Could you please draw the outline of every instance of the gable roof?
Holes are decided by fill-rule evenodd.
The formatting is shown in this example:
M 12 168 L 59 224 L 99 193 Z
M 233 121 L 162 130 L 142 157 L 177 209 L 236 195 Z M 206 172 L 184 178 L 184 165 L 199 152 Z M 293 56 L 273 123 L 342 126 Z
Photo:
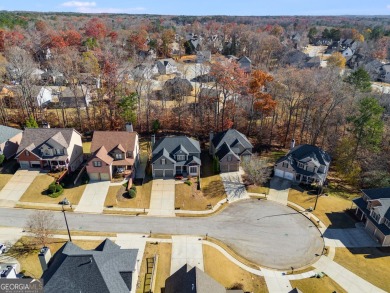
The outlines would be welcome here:
M 331 159 L 328 153 L 316 146 L 307 144 L 302 144 L 304 145 L 299 145 L 293 148 L 287 155 L 287 156 L 291 156 L 295 159 L 299 161 L 302 161 L 306 159 L 310 159 L 314 162 L 317 161 L 322 165 L 327 165 L 330 163 Z
M 153 148 L 153 155 L 157 154 L 158 153 L 163 149 L 165 148 L 168 153 L 170 154 L 178 147 L 183 147 L 190 153 L 199 153 L 201 152 L 200 147 L 200 145 L 198 141 L 193 139 L 186 136 L 173 136 L 169 137 L 164 137 L 158 140 L 155 144 Z
M 228 129 L 228 130 L 221 132 L 215 134 L 212 140 L 215 149 L 218 150 L 222 145 L 222 144 L 226 142 L 230 147 L 234 142 L 235 144 L 237 139 L 241 144 L 242 144 L 244 148 L 253 148 L 252 144 L 249 141 L 245 135 L 235 129 Z
M 104 146 L 108 153 L 115 149 L 119 145 L 127 151 L 134 151 L 136 144 L 137 132 L 117 131 L 94 131 L 91 146 L 91 153 L 93 153 L 103 146 Z
M 95 158 L 99 158 L 100 159 L 107 164 L 111 164 L 114 160 L 111 156 L 109 156 L 107 151 L 103 145 L 91 158 L 91 160 Z
M 22 132 L 22 130 L 6 126 L 2 125 L 0 125 L 0 144 L 5 142 L 12 138 L 13 137 Z
M 175 160 L 172 158 L 171 157 L 168 151 L 164 148 L 162 149 L 157 153 L 153 154 L 152 160 L 152 164 L 154 163 L 163 156 L 169 160 L 173 163 L 175 163 Z
M 365 194 L 371 199 L 390 199 L 390 187 L 386 187 L 385 188 L 381 188 L 365 189 L 360 190 Z
M 216 155 L 219 159 L 220 160 L 226 156 L 226 155 L 230 153 L 235 156 L 239 161 L 241 159 L 234 153 L 226 142 L 224 142 L 221 147 L 220 147 L 216 153 Z
M 44 144 L 50 144 L 49 140 L 55 141 L 57 143 L 65 147 L 69 146 L 71 141 L 72 136 L 74 132 L 78 135 L 81 135 L 77 131 L 71 128 L 25 128 L 22 139 L 18 149 L 17 154 L 26 149 L 39 157 L 41 154 L 39 148 Z
M 208 275 L 196 267 L 192 267 L 186 264 L 168 278 L 165 283 L 165 293 L 185 293 L 189 292 L 200 293 L 226 293 L 226 289 L 220 284 Z
M 44 283 L 45 292 L 110 292 L 117 293 L 130 291 L 132 286 L 131 282 L 132 278 L 129 278 L 136 269 L 136 261 L 138 249 L 122 249 L 110 240 L 106 239 L 94 250 L 84 250 L 77 246 L 71 242 L 67 242 L 53 257 L 49 263 L 49 267 L 42 276 Z

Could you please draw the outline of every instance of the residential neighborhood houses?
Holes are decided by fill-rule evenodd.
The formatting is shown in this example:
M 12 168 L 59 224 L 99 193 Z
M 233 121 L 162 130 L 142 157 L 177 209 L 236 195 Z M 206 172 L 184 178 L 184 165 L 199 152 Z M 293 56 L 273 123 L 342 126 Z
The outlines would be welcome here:
M 25 23 L 0 29 L 0 64 L 2 83 L 0 96 L 0 279 L 42 279 L 45 292 L 330 292 L 388 292 L 390 232 L 390 148 L 388 143 L 390 114 L 390 52 L 390 28 L 382 18 L 323 18 L 257 18 L 164 16 L 72 15 L 58 13 L 14 19 Z M 345 19 L 351 20 L 351 28 L 344 26 Z

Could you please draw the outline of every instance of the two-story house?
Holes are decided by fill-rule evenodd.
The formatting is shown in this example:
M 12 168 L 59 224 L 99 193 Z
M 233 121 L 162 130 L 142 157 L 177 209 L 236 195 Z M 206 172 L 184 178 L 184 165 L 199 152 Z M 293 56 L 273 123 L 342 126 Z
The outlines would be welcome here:
M 331 159 L 329 154 L 317 146 L 305 144 L 301 145 L 295 147 L 295 140 L 292 141 L 291 149 L 287 155 L 280 158 L 276 163 L 274 167 L 274 172 L 275 176 L 287 179 L 299 184 L 300 183 L 310 184 L 313 183 L 323 184 L 326 179 Z
M 112 180 L 113 176 L 133 177 L 135 174 L 135 169 L 139 161 L 139 137 L 137 133 L 132 131 L 132 126 L 130 131 L 95 131 L 93 135 L 91 146 L 91 151 L 92 155 L 87 163 L 86 170 L 91 180 Z
M 177 72 L 178 71 L 177 66 L 175 62 L 172 58 L 168 58 L 166 59 L 161 59 L 156 61 L 157 68 L 160 75 L 172 74 Z
M 22 139 L 17 152 L 16 158 L 22 169 L 36 168 L 43 170 L 67 170 L 70 172 L 75 171 L 83 161 L 83 155 L 81 135 L 75 130 L 71 128 L 25 128 Z
M 390 246 L 390 187 L 385 188 L 366 189 L 362 190 L 363 195 L 359 198 L 353 200 L 354 204 L 357 206 L 355 214 L 359 219 L 365 223 L 365 228 L 369 234 L 373 236 L 382 246 Z
M 217 157 L 219 161 L 220 171 L 223 172 L 232 172 L 239 171 L 239 168 L 241 160 L 250 160 L 252 153 L 253 147 L 245 135 L 234 129 L 229 129 L 223 132 L 215 133 L 211 132 L 209 138 L 209 151 L 210 155 Z
M 5 159 L 9 159 L 16 154 L 17 150 L 22 138 L 23 132 L 22 130 L 2 125 L 0 125 L 0 155 L 4 155 Z
M 201 151 L 199 142 L 186 136 L 176 136 L 160 138 L 156 143 L 154 134 L 152 137 L 152 163 L 151 161 L 152 169 L 152 176 L 155 178 L 171 178 L 177 174 L 195 176 L 200 175 L 200 168 L 201 164 L 200 155 Z

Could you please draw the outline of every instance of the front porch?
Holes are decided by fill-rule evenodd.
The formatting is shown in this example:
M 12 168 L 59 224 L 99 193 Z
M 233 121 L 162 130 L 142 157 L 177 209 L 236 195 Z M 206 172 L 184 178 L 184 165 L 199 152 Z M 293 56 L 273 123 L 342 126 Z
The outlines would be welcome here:
M 200 166 L 196 165 L 186 166 L 187 165 L 183 165 L 179 166 L 176 166 L 175 175 L 181 175 L 185 177 L 188 176 L 196 176 L 200 175 Z
M 68 159 L 64 160 L 65 159 L 46 159 L 41 161 L 41 167 L 43 170 L 54 171 L 61 171 L 68 170 L 69 164 Z

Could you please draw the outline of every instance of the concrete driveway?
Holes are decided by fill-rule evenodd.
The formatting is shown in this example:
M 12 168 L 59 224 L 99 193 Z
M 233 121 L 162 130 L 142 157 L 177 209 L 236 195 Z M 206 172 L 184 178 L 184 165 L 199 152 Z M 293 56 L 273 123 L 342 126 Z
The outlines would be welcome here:
M 243 174 L 239 171 L 240 172 L 235 172 L 221 173 L 220 175 L 222 179 L 227 197 L 230 203 L 240 199 L 249 198 L 249 196 L 247 193 L 245 186 L 242 181 L 241 174 Z
M 278 177 L 273 177 L 270 182 L 270 188 L 269 192 L 268 199 L 271 200 L 275 201 L 284 205 L 287 205 L 289 189 L 291 186 L 291 181 Z
M 37 171 L 23 170 L 18 170 L 7 183 L 0 192 L 0 206 L 7 207 L 14 207 L 21 197 L 25 192 L 30 185 L 39 174 L 41 172 Z
M 157 216 L 166 216 L 175 217 L 175 211 L 174 207 L 175 203 L 175 179 L 154 179 L 152 183 L 151 197 L 149 211 L 148 215 Z
M 181 236 L 172 236 L 172 243 L 171 266 L 170 273 L 171 275 L 181 268 L 183 265 L 188 264 L 192 266 L 196 266 L 204 272 L 203 252 L 202 245 L 202 241 L 199 240 L 199 237 Z
M 367 231 L 363 228 L 350 228 L 348 229 L 326 229 L 323 233 L 325 244 L 326 246 L 337 247 L 376 247 L 380 245 L 370 237 Z
M 75 210 L 75 212 L 92 213 L 103 213 L 105 199 L 110 185 L 110 181 L 92 181 L 87 184 L 80 201 Z

